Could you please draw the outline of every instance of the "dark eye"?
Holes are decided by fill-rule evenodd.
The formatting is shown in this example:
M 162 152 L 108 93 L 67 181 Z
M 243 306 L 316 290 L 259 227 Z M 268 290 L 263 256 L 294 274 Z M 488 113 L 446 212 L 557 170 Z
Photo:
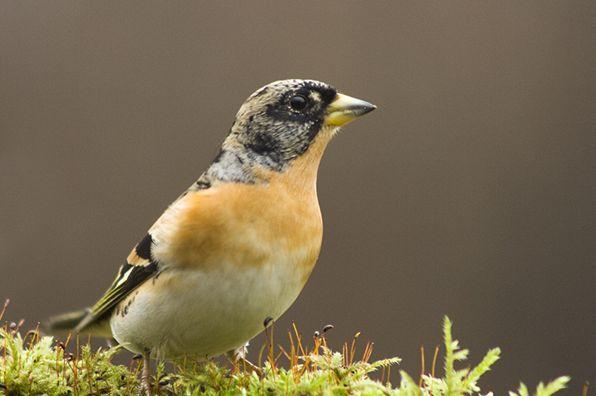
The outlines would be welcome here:
M 300 111 L 305 109 L 308 103 L 308 99 L 305 96 L 301 95 L 296 95 L 292 97 L 291 96 L 289 103 L 292 109 L 297 110 L 295 111 Z

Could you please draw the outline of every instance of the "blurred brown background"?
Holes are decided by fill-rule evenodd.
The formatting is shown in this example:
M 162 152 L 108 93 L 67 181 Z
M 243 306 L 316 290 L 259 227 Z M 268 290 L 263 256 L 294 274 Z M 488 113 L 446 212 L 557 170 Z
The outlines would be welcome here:
M 577 394 L 584 379 L 596 383 L 596 115 L 596 1 L 302 2 L 298 5 L 287 2 L 41 2 L 4 0 L 0 6 L 0 298 L 11 297 L 10 319 L 25 317 L 31 325 L 51 314 L 92 303 L 105 289 L 129 251 L 163 209 L 205 169 L 226 134 L 237 108 L 252 91 L 270 81 L 292 77 L 313 78 L 331 82 L 346 93 L 373 101 L 380 109 L 349 127 L 331 144 L 320 171 L 319 188 L 326 229 L 323 253 L 306 289 L 276 328 L 285 330 L 292 319 L 307 333 L 332 322 L 336 327 L 330 338 L 337 342 L 359 330 L 376 344 L 376 357 L 398 355 L 405 359 L 402 367 L 415 374 L 419 371 L 419 345 L 432 349 L 440 340 L 440 320 L 447 313 L 455 322 L 455 333 L 477 361 L 489 347 L 502 346 L 503 358 L 482 383 L 500 392 L 517 387 L 519 379 L 532 383 L 566 373 L 574 376 L 571 394 Z

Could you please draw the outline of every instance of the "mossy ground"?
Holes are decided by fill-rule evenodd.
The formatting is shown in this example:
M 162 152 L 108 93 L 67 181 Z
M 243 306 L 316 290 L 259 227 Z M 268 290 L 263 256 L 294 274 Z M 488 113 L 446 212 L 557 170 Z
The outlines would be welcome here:
M 452 322 L 446 317 L 443 324 L 444 350 L 440 357 L 437 349 L 431 362 L 416 379 L 403 371 L 399 371 L 399 379 L 396 384 L 391 383 L 391 372 L 399 364 L 400 358 L 371 360 L 372 344 L 368 343 L 358 349 L 358 334 L 338 352 L 328 348 L 324 332 L 306 340 L 295 327 L 290 331 L 286 346 L 274 346 L 272 334 L 261 350 L 258 363 L 260 374 L 247 367 L 213 361 L 199 362 L 191 359 L 175 362 L 167 370 L 163 362 L 158 365 L 153 383 L 155 395 L 410 395 L 444 395 L 491 394 L 480 389 L 479 380 L 501 356 L 498 348 L 489 350 L 481 362 L 471 368 L 457 368 L 467 357 L 468 351 L 460 348 L 458 342 L 452 338 Z M 128 365 L 113 364 L 111 359 L 119 352 L 118 348 L 92 350 L 89 344 L 79 345 L 79 339 L 68 338 L 62 342 L 50 337 L 41 336 L 38 330 L 23 332 L 19 324 L 6 324 L 0 331 L 0 395 L 138 395 L 140 363 L 134 360 Z M 565 387 L 570 378 L 561 377 L 545 385 L 540 383 L 533 394 L 539 396 L 551 395 Z M 527 396 L 531 394 L 522 383 L 517 392 L 510 395 Z M 437 367 L 442 360 L 441 370 Z

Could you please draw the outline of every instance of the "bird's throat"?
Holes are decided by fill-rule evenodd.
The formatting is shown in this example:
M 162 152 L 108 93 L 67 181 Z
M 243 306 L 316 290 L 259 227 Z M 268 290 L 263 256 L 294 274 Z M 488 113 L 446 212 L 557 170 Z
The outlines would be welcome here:
M 318 168 L 325 149 L 335 131 L 329 130 L 319 134 L 304 153 L 288 162 L 282 167 L 273 166 L 268 159 L 251 152 L 247 152 L 244 148 L 229 141 L 224 144 L 219 153 L 208 169 L 199 179 L 195 185 L 197 189 L 203 189 L 222 184 L 229 183 L 256 184 L 284 183 L 290 189 L 306 193 L 313 191 L 316 195 L 316 184 Z

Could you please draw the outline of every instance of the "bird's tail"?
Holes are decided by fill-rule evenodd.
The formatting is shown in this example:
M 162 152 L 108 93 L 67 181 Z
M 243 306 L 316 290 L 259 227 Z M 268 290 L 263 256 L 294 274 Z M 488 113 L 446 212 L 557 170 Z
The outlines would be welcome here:
M 89 315 L 89 309 L 82 309 L 82 310 L 70 312 L 58 315 L 52 317 L 42 324 L 42 328 L 45 333 L 56 335 L 64 335 L 70 333 L 79 333 L 78 325 Z M 80 333 L 100 337 L 111 338 L 112 336 L 108 321 L 102 321 L 85 327 Z
M 88 313 L 88 309 L 84 309 L 78 311 L 70 312 L 54 316 L 47 320 L 42 326 L 45 332 L 52 334 L 56 334 L 73 332 L 79 323 L 86 317 Z

